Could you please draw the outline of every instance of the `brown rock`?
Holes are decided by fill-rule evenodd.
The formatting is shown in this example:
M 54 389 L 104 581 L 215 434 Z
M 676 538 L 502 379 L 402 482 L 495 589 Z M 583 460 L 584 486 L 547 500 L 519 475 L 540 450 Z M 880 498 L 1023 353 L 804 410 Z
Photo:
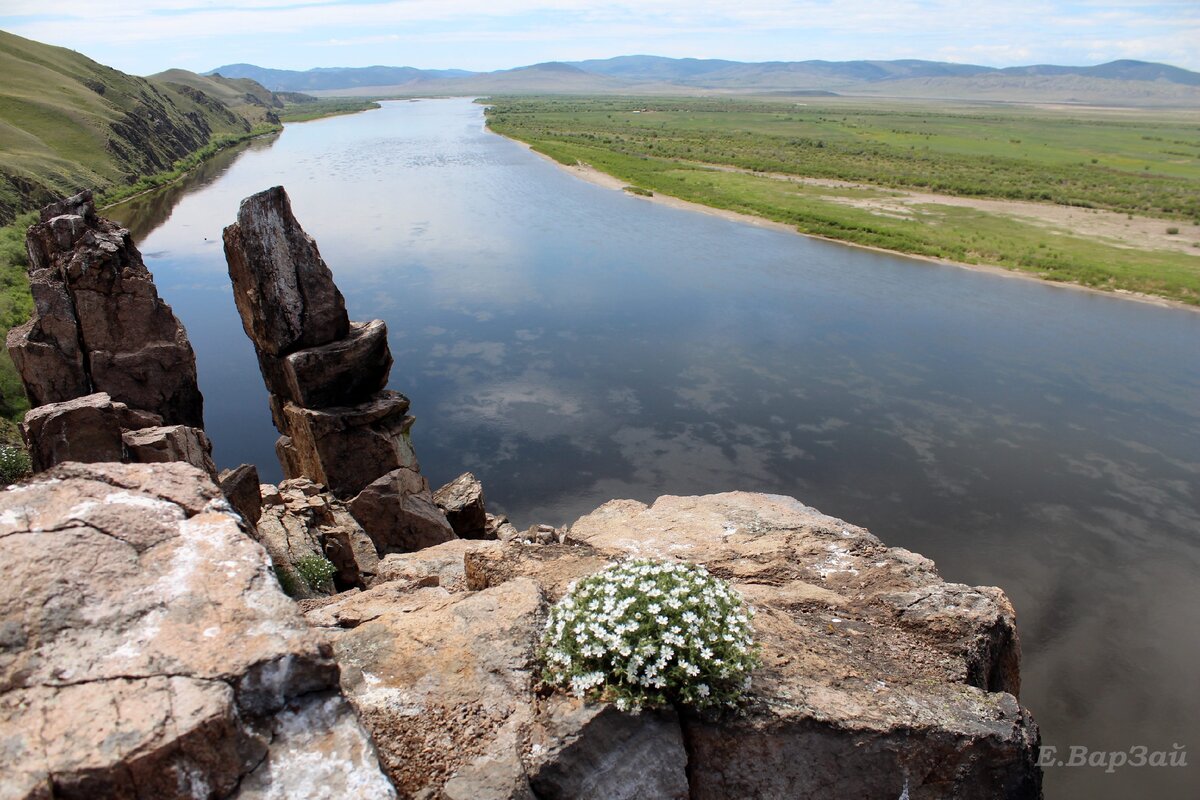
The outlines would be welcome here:
M 163 799 L 229 796 L 244 782 L 269 797 L 277 776 L 306 764 L 352 765 L 363 796 L 393 796 L 370 756 L 370 744 L 336 692 L 338 671 L 326 642 L 306 625 L 272 579 L 265 553 L 241 531 L 214 485 L 198 469 L 178 462 L 152 465 L 69 465 L 0 495 L 0 554 L 11 576 L 0 587 L 0 763 L 5 763 L 4 797 Z
M 242 200 L 236 223 L 224 229 L 224 246 L 237 307 L 247 334 L 260 352 L 273 356 L 283 356 L 298 349 L 324 345 L 346 337 L 350 328 L 343 297 L 334 283 L 330 270 L 321 257 L 315 241 L 303 231 L 292 212 L 289 199 L 283 187 L 278 186 Z
M 532 721 L 531 689 L 534 681 L 535 647 L 546 609 L 536 584 L 528 580 L 514 580 L 486 591 L 451 595 L 439 587 L 400 591 L 397 583 L 385 584 L 312 612 L 309 620 L 337 620 L 338 627 L 330 627 L 346 693 L 369 729 L 385 769 L 405 797 L 531 798 L 520 755 Z
M 386 386 L 392 363 L 385 324 L 380 319 L 365 323 L 351 322 L 349 334 L 344 338 L 324 345 L 296 351 L 262 369 L 264 376 L 270 374 L 267 384 L 269 392 L 307 408 L 354 405 L 365 401 Z
M 62 402 L 95 392 L 106 392 L 115 400 L 160 415 L 166 423 L 202 428 L 202 399 L 196 383 L 195 358 L 184 331 L 168 305 L 158 297 L 153 281 L 126 229 L 96 215 L 89 192 L 43 209 L 42 221 L 28 230 L 27 243 L 35 311 L 33 320 L 10 335 L 11 353 L 34 405 Z
M 333 594 L 340 590 L 364 586 L 375 576 L 379 560 L 372 542 L 340 501 L 307 479 L 287 480 L 277 488 L 269 485 L 262 485 L 264 501 L 253 536 L 264 546 L 277 570 L 288 574 L 280 578 L 294 598 L 307 598 Z M 313 557 L 326 558 L 336 570 L 329 585 L 311 586 L 296 567 L 302 560 Z
M 612 557 L 680 558 L 704 564 L 751 597 L 757 610 L 755 625 L 765 664 L 755 675 L 747 715 L 719 723 L 688 716 L 684 721 L 692 798 L 789 797 L 820 786 L 839 796 L 899 796 L 907 781 L 915 796 L 967 798 L 1040 796 L 1041 773 L 1036 767 L 1038 727 L 1016 701 L 1019 646 L 1010 604 L 996 602 L 999 591 L 944 583 L 928 560 L 886 546 L 863 529 L 821 514 L 789 498 L 736 492 L 704 497 L 662 497 L 651 508 L 631 501 L 611 502 L 573 524 L 569 537 Z M 932 597 L 931 609 L 910 617 L 910 605 Z
M 251 528 L 255 526 L 260 515 L 263 503 L 258 472 L 255 466 L 250 464 L 243 464 L 233 469 L 223 470 L 218 477 L 218 484 L 222 492 L 233 508 Z
M 441 508 L 454 531 L 459 537 L 480 539 L 485 538 L 496 538 L 494 531 L 489 530 L 482 484 L 472 473 L 467 472 L 438 489 L 433 496 L 434 502 Z
M 36 312 L 34 317 L 9 332 L 6 345 L 17 372 L 22 378 L 26 395 L 32 407 L 64 401 L 92 393 L 91 381 L 84 366 L 84 355 L 69 294 L 65 285 L 50 269 L 31 271 L 29 277 Z
M 399 582 L 412 587 L 440 587 L 453 594 L 470 589 L 466 566 L 477 551 L 497 551 L 501 549 L 498 542 L 466 539 L 455 539 L 447 542 L 407 553 L 392 553 L 382 557 L 372 586 L 390 582 Z
M 178 461 L 196 466 L 215 480 L 217 472 L 211 457 L 212 444 L 202 430 L 181 425 L 143 428 L 124 432 L 122 438 L 127 454 L 126 460 L 132 463 L 157 463 Z
M 401 467 L 386 474 L 363 489 L 348 505 L 350 512 L 362 526 L 380 554 L 412 551 L 449 541 L 457 537 L 439 508 L 435 505 L 426 480 L 414 470 Z
M 309 409 L 288 402 L 284 407 L 290 443 L 283 456 L 286 477 L 306 477 L 329 488 L 337 497 L 353 497 L 382 475 L 401 467 L 416 470 L 418 466 L 409 433 L 414 419 L 406 414 L 410 403 L 404 395 L 393 391 L 384 391 L 367 401 L 356 406 Z
M 121 416 L 108 394 L 101 392 L 72 400 L 44 405 L 28 411 L 21 429 L 29 449 L 34 472 L 41 471 L 65 461 L 90 462 L 123 461 L 125 456 L 120 425 Z

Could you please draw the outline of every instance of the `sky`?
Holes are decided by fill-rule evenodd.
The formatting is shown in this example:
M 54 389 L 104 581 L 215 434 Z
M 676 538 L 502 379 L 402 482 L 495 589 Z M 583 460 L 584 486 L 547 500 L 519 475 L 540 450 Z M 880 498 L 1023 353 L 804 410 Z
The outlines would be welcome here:
M 637 54 L 757 61 L 839 60 L 916 58 L 1003 67 L 1039 63 L 1091 65 L 1124 58 L 1163 62 L 1200 71 L 1200 0 L 1036 2 L 1032 0 L 674 0 L 593 1 L 589 0 L 116 0 L 0 0 L 0 29 L 42 42 L 68 47 L 125 72 L 144 75 L 175 67 L 201 72 L 238 61 L 282 69 L 381 65 L 490 71 L 555 60 L 569 61 Z

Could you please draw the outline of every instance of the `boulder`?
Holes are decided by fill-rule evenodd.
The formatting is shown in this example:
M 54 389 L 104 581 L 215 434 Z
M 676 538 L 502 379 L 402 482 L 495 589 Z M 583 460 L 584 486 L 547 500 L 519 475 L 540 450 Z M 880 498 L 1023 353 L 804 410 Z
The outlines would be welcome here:
M 324 485 L 340 498 L 351 498 L 381 476 L 398 468 L 418 469 L 417 459 L 411 445 L 410 432 L 414 419 L 406 414 L 410 403 L 404 395 L 393 391 L 384 391 L 356 406 L 308 409 L 289 402 L 283 406 L 289 441 L 283 460 L 287 477 L 305 477 Z
M 323 345 L 344 338 L 350 330 L 343 298 L 313 239 L 305 233 L 293 215 L 289 199 L 282 186 L 277 186 L 246 198 L 240 205 L 236 222 L 223 231 L 224 247 L 234 291 L 234 298 L 246 332 L 259 352 L 278 358 L 298 349 Z
M 28 411 L 21 428 L 29 449 L 34 472 L 42 471 L 65 461 L 88 462 L 123 461 L 125 454 L 121 428 L 122 418 L 116 405 L 107 393 L 94 393 L 76 399 L 39 406 Z
M 379 560 L 372 542 L 341 501 L 307 479 L 286 480 L 277 488 L 266 484 L 261 487 L 262 505 L 253 536 L 265 547 L 287 592 L 295 598 L 309 598 L 367 585 L 376 574 Z M 317 585 L 305 579 L 303 561 L 314 558 L 325 559 L 333 564 L 334 572 L 329 582 Z
M 471 473 L 467 472 L 438 489 L 433 496 L 434 501 L 443 512 L 454 531 L 460 538 L 496 538 L 495 527 L 489 530 L 488 516 L 486 512 L 482 483 Z
M 243 464 L 233 469 L 224 470 L 218 474 L 218 484 L 223 494 L 236 512 L 240 515 L 250 528 L 254 528 L 260 515 L 263 502 L 259 477 L 256 467 L 250 464 Z
M 482 550 L 499 550 L 499 542 L 467 539 L 454 539 L 443 543 L 410 552 L 388 554 L 381 559 L 372 585 L 395 582 L 415 587 L 437 586 L 453 593 L 465 591 L 469 588 L 467 569 L 470 554 Z
M 688 761 L 679 721 L 674 711 L 645 711 L 638 715 L 620 712 L 613 705 L 586 703 L 573 697 L 554 694 L 538 702 L 525 763 L 530 784 L 539 800 L 641 800 L 646 797 L 666 800 L 688 800 L 690 796 L 686 767 Z
M 427 481 L 416 471 L 402 467 L 386 474 L 365 487 L 348 505 L 351 514 L 362 526 L 380 554 L 414 551 L 454 539 L 456 535 L 444 515 L 434 502 Z
M 181 425 L 150 427 L 126 431 L 122 435 L 128 462 L 135 463 L 183 462 L 198 467 L 216 481 L 217 471 L 211 456 L 212 444 L 201 429 Z
M 262 367 L 269 391 L 276 396 L 308 408 L 354 405 L 368 399 L 386 386 L 392 363 L 385 322 L 374 320 L 366 323 L 352 322 L 346 337 L 327 344 L 296 351 L 280 359 L 265 355 L 259 358 L 271 363 Z
M 333 631 L 345 689 L 377 738 L 387 768 L 411 796 L 548 797 L 901 797 L 944 798 L 1040 798 L 1037 725 L 1018 702 L 1019 648 L 1011 607 L 998 589 L 946 584 L 929 561 L 902 549 L 887 547 L 868 532 L 780 496 L 733 493 L 700 497 L 663 497 L 650 506 L 634 501 L 612 501 L 574 523 L 562 542 L 456 541 L 404 556 L 387 556 L 373 587 L 309 612 L 309 621 Z M 620 714 L 607 705 L 587 705 L 535 686 L 527 654 L 537 649 L 543 611 L 532 612 L 534 596 L 551 603 L 566 592 L 571 582 L 619 561 L 641 556 L 699 562 L 732 584 L 756 610 L 754 624 L 763 659 L 739 715 Z M 503 724 L 482 721 L 477 709 L 513 708 Z M 521 742 L 518 764 L 511 757 L 512 741 Z M 459 684 L 479 680 L 477 691 Z M 447 695 L 461 698 L 448 709 Z
M 6 771 L 0 795 L 6 798 L 153 798 L 235 797 L 285 797 L 290 780 L 355 786 L 354 796 L 389 798 L 395 793 L 379 770 L 369 738 L 338 691 L 338 668 L 328 643 L 306 624 L 272 579 L 265 551 L 245 535 L 215 486 L 203 472 L 187 464 L 124 465 L 63 465 L 34 481 L 0 494 L 0 555 L 9 571 L 0 591 L 0 753 Z M 321 777 L 330 766 L 341 774 Z
M 537 585 L 531 580 L 514 580 L 485 591 L 453 594 L 440 587 L 396 591 L 397 584 L 385 584 L 309 613 L 314 624 L 329 624 L 346 694 L 369 729 L 387 773 L 404 797 L 443 797 L 461 800 L 500 800 L 504 798 L 535 798 L 529 789 L 521 756 L 533 719 L 532 700 L 537 636 L 544 621 L 545 605 Z
M 35 308 L 32 321 L 10 333 L 9 348 L 33 406 L 62 402 L 96 392 L 106 392 L 116 401 L 160 415 L 166 423 L 202 428 L 202 398 L 196 382 L 195 358 L 183 328 L 168 305 L 159 298 L 151 276 L 127 230 L 95 213 L 90 192 L 44 208 L 39 223 L 29 228 L 26 242 L 30 261 L 29 272 Z

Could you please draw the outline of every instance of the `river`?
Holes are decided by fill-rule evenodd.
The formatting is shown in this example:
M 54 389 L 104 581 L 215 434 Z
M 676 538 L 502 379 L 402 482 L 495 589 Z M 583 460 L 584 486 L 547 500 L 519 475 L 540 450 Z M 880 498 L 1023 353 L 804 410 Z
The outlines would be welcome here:
M 1039 720 L 1045 745 L 1106 750 L 1200 748 L 1200 314 L 845 246 L 663 206 L 582 182 L 524 148 L 484 130 L 482 108 L 466 100 L 385 103 L 378 111 L 287 126 L 283 133 L 223 155 L 181 184 L 106 212 L 130 226 L 163 295 L 186 325 L 197 354 L 208 428 L 220 467 L 252 461 L 266 480 L 279 479 L 265 390 L 234 307 L 220 240 L 243 197 L 273 185 L 285 185 L 299 221 L 317 241 L 346 298 L 352 319 L 385 318 L 395 359 L 390 386 L 409 395 L 418 420 L 412 436 L 425 473 L 435 487 L 468 469 L 483 479 L 490 510 L 506 512 L 516 524 L 566 523 L 611 498 L 749 490 L 787 494 L 935 560 L 947 581 L 1002 586 L 1016 606 L 1023 649 L 1023 701 Z M 1046 769 L 1047 797 L 1180 796 L 1200 783 L 1196 767 L 1104 769 L 1065 766 Z

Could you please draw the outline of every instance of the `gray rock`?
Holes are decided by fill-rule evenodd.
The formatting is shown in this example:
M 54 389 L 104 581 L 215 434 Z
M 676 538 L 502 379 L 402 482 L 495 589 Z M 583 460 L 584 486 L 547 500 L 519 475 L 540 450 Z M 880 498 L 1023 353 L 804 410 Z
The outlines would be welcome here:
M 293 215 L 289 199 L 283 187 L 277 186 L 246 198 L 240 205 L 236 223 L 224 229 L 223 240 L 236 304 L 247 334 L 261 353 L 278 357 L 302 348 L 324 345 L 345 337 L 350 329 L 343 297 L 337 288 L 314 240 L 304 232 Z
M 661 798 L 665 800 L 688 800 L 689 786 L 686 771 L 688 760 L 678 719 L 673 711 L 647 712 L 635 716 L 617 711 L 613 706 L 592 704 L 555 693 L 539 703 L 531 735 L 531 744 L 526 766 L 530 785 L 540 800 L 640 800 L 644 798 Z

